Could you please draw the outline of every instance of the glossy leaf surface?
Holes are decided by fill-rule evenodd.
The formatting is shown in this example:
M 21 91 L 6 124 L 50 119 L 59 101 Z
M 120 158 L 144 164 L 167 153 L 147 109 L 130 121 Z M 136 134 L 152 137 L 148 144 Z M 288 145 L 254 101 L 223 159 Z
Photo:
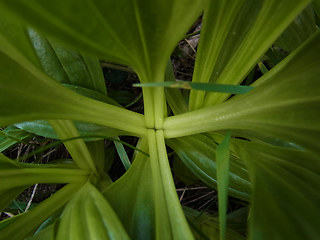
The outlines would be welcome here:
M 319 200 L 320 202 L 320 195 L 318 190 L 320 186 L 320 169 L 319 158 L 301 150 L 273 146 L 265 143 L 256 143 L 240 140 L 236 140 L 233 147 L 235 151 L 246 162 L 253 185 L 252 204 L 249 234 L 250 239 L 316 239 L 319 235 L 319 224 L 318 217 L 320 213 Z
M 195 175 L 208 186 L 217 189 L 217 178 L 216 171 L 217 173 L 216 155 L 216 151 L 217 143 L 214 142 L 212 138 L 201 134 L 202 135 L 194 135 L 192 136 L 173 139 L 167 139 L 166 141 L 169 146 L 174 149 L 184 163 L 189 169 Z M 245 200 L 249 201 L 250 191 L 250 184 L 247 171 L 241 160 L 235 158 L 231 158 L 230 161 L 229 184 L 229 194 L 235 197 Z
M 86 98 L 79 95 L 67 89 L 55 82 L 33 66 L 28 62 L 24 62 L 25 58 L 20 55 L 19 59 L 12 59 L 0 52 L 1 63 L 0 68 L 2 71 L 9 70 L 6 75 L 1 76 L 0 83 L 1 115 L 0 124 L 5 125 L 26 120 L 53 119 L 71 119 L 92 122 L 103 125 L 108 125 L 113 128 L 116 125 L 124 130 L 130 125 L 124 124 L 121 128 L 118 124 L 122 121 L 128 121 L 129 117 L 131 126 L 135 121 L 137 125 L 137 129 L 142 135 L 144 131 L 144 121 L 143 116 L 133 112 Z M 94 110 L 94 104 L 99 111 Z M 15 78 L 15 82 L 10 80 Z M 123 114 L 123 118 L 119 116 Z M 104 117 L 108 114 L 108 118 Z
M 310 1 L 306 0 L 284 0 L 280 1 L 272 0 L 259 1 L 251 0 L 243 0 L 241 1 L 211 1 L 204 13 L 204 22 L 202 27 L 200 40 L 195 67 L 193 81 L 198 82 L 211 82 L 227 84 L 239 84 L 255 64 L 258 60 L 290 23 L 294 18 Z M 205 93 L 192 90 L 190 98 L 190 110 L 198 109 L 204 106 L 210 106 L 222 102 L 228 98 L 228 94 Z
M 90 115 L 88 111 L 92 110 L 96 114 L 115 116 L 116 114 L 111 114 L 106 112 L 103 114 L 103 109 L 108 109 L 108 103 L 101 106 L 101 102 L 93 101 L 98 103 L 100 111 L 93 110 L 93 104 L 90 100 L 68 90 L 60 85 L 44 74 L 40 68 L 38 59 L 31 58 L 29 53 L 33 48 L 32 44 L 19 46 L 19 39 L 24 39 L 25 42 L 30 42 L 29 37 L 25 31 L 16 31 L 16 40 L 11 37 L 12 33 L 11 28 L 5 26 L 9 25 L 14 29 L 23 28 L 16 22 L 12 27 L 10 22 L 2 28 L 0 39 L 1 43 L 0 48 L 0 58 L 1 62 L 0 67 L 0 71 L 6 71 L 6 74 L 1 76 L 0 81 L 1 114 L 0 125 L 6 125 L 27 120 L 52 119 L 70 119 L 85 121 L 85 117 Z M 122 109 L 111 106 L 111 112 L 128 112 L 122 119 L 131 118 L 131 124 L 136 117 L 140 118 L 138 125 L 144 126 L 144 120 L 142 116 L 138 117 L 135 113 Z M 77 114 L 79 119 L 75 119 L 67 115 L 80 111 Z M 8 23 L 8 19 L 4 19 L 4 23 Z M 91 117 L 91 119 L 97 119 L 100 117 Z M 84 110 L 88 113 L 79 113 Z M 101 116 L 100 120 L 104 119 L 106 117 Z M 95 72 L 93 70 L 88 72 Z
M 80 5 L 74 0 L 70 0 L 66 2 L 54 3 L 50 1 L 17 1 L 4 1 L 0 2 L 2 6 L 13 11 L 17 17 L 21 17 L 42 31 L 72 46 L 105 59 L 132 67 L 138 74 L 141 82 L 164 82 L 164 73 L 167 61 L 176 44 L 183 36 L 190 26 L 201 13 L 206 1 L 178 0 L 159 0 L 151 2 L 147 0 L 130 0 L 110 1 L 106 2 L 101 0 L 87 1 Z M 152 90 L 144 90 L 146 125 L 150 128 L 162 126 L 164 114 L 164 89 Z
M 291 52 L 294 50 L 306 40 L 316 31 L 317 31 L 315 15 L 311 5 L 309 5 L 305 10 L 301 12 L 287 28 L 280 36 L 275 43 L 275 45 L 281 48 L 286 51 Z
M 210 131 L 227 129 L 242 130 L 250 131 L 291 142 L 311 151 L 318 153 L 320 148 L 317 140 L 320 132 L 320 114 L 319 110 L 320 98 L 320 89 L 318 86 L 318 77 L 320 73 L 320 34 L 316 33 L 313 37 L 267 74 L 255 83 L 255 89 L 246 95 L 236 97 L 224 103 L 208 108 L 167 118 L 164 124 L 165 134 L 168 138 Z
M 0 136 L 0 152 L 2 152 L 8 148 L 14 145 L 14 144 L 24 142 L 24 138 L 25 139 L 31 136 L 31 134 L 24 131 L 16 128 L 12 126 L 10 126 L 5 129 L 1 131 Z
M 126 230 L 131 238 L 144 240 L 145 239 L 155 239 L 156 232 L 155 217 L 155 208 L 153 188 L 154 182 L 152 176 L 149 158 L 140 153 L 137 153 L 132 165 L 126 173 L 119 179 L 103 192 L 103 194 L 116 212 Z M 148 147 L 146 139 L 142 139 L 138 145 L 143 151 L 148 151 Z M 143 231 L 138 230 L 142 227 Z
M 119 135 L 131 135 L 127 132 L 123 131 L 103 126 L 94 124 L 78 122 L 75 122 L 75 125 L 80 134 L 80 136 L 84 137 L 85 140 L 94 140 L 100 136 L 101 138 L 106 137 L 113 137 Z M 58 139 L 59 137 L 48 122 L 44 120 L 35 120 L 37 121 L 28 122 L 24 122 L 16 124 L 13 124 L 17 127 L 23 129 L 27 132 L 33 133 L 41 136 L 54 139 Z M 90 138 L 86 139 L 85 136 L 95 136 L 95 138 Z
M 28 20 L 28 22 L 54 37 L 70 45 L 116 62 L 134 67 L 139 73 L 145 75 L 151 72 L 159 72 L 159 69 L 151 69 L 157 66 L 163 71 L 169 55 L 178 41 L 188 29 L 198 15 L 200 15 L 203 5 L 203 1 L 199 1 L 195 2 L 190 0 L 185 1 L 179 0 L 171 1 L 167 0 L 149 2 L 145 0 L 117 1 L 110 1 L 106 2 L 101 0 L 87 1 L 80 5 L 77 1 L 71 0 L 64 2 L 54 3 L 50 1 L 16 1 L 2 1 L 2 6 L 12 9 L 20 16 Z M 157 29 L 156 34 L 153 29 Z

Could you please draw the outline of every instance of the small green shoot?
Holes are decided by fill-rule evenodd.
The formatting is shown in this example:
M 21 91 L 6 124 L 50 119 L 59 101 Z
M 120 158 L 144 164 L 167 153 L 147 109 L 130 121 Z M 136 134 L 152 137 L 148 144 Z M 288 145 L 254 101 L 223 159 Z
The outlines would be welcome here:
M 119 157 L 122 162 L 124 167 L 125 167 L 126 171 L 130 168 L 131 164 L 131 163 L 125 149 L 124 148 L 123 144 L 120 142 L 120 138 L 118 137 L 115 138 L 119 140 L 119 141 L 114 141 L 114 144 L 118 153 Z
M 269 71 L 267 67 L 266 67 L 262 61 L 259 61 L 258 64 L 259 68 L 261 71 L 263 75 L 267 73 Z

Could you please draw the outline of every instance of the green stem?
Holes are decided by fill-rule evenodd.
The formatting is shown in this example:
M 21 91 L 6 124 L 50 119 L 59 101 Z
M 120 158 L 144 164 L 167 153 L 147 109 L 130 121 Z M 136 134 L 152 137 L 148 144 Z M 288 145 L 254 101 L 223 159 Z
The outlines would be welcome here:
M 230 129 L 234 128 L 239 120 L 239 115 L 241 115 L 248 109 L 244 109 L 243 112 L 238 111 L 235 115 L 235 109 L 243 108 L 241 104 L 234 105 L 230 104 L 216 105 L 218 106 L 209 107 L 194 111 L 170 117 L 166 118 L 164 124 L 164 132 L 165 138 L 173 138 L 191 135 L 200 133 L 213 131 L 217 130 Z
M 164 100 L 165 102 L 164 93 L 164 88 L 162 87 L 156 87 L 154 90 L 154 110 L 155 118 L 154 116 L 155 125 L 155 129 L 161 129 L 163 128 L 164 114 Z
M 156 239 L 160 239 L 163 234 L 170 234 L 170 227 L 166 224 L 168 217 L 167 209 L 161 209 L 160 205 L 167 207 L 164 195 L 159 166 L 158 161 L 157 143 L 156 141 L 155 130 L 148 129 L 148 140 L 150 159 L 151 172 L 152 176 L 152 180 L 154 192 L 153 191 L 154 197 L 155 213 L 156 235 Z
M 183 212 L 176 190 L 171 171 L 167 154 L 163 130 L 156 130 L 156 139 L 158 154 L 159 167 L 161 175 L 161 179 L 166 201 L 168 204 L 168 211 L 170 219 L 171 226 L 179 226 L 178 228 L 172 229 L 173 237 L 175 239 L 193 239 L 192 234 L 186 219 Z
M 186 34 L 182 40 L 185 39 L 187 39 L 196 35 L 199 35 L 200 33 L 200 31 L 198 31 L 188 34 Z
M 157 228 L 156 237 L 158 239 L 166 239 L 170 238 L 175 239 L 193 239 L 191 232 L 183 212 L 176 192 L 167 155 L 165 143 L 164 141 L 163 130 L 159 130 L 155 131 L 150 129 L 148 132 L 148 138 L 152 178 L 154 189 L 154 195 L 156 210 L 156 230 Z
M 153 100 L 154 106 L 154 113 L 155 129 L 161 129 L 163 128 L 163 124 L 165 112 L 165 98 L 164 87 L 155 87 L 154 90 Z M 164 71 L 163 71 L 158 74 L 159 75 L 154 76 L 154 81 L 157 82 L 164 82 L 165 76 Z
M 86 170 L 74 169 L 52 168 L 21 168 L 17 169 L 5 169 L 0 171 L 0 179 L 6 179 L 5 185 L 0 187 L 1 188 L 3 187 L 7 189 L 20 186 L 27 186 L 32 185 L 38 183 L 56 183 L 54 184 L 63 183 L 77 183 L 85 181 L 89 176 L 90 172 Z
M 86 98 L 86 101 L 81 102 L 80 105 L 75 106 L 75 105 L 69 107 L 74 108 L 81 114 L 81 116 L 70 113 L 70 119 L 88 122 L 99 124 L 105 126 L 122 130 L 127 131 L 134 134 L 134 135 L 143 136 L 146 134 L 146 128 L 145 117 L 141 114 L 118 107 L 96 101 Z M 150 94 L 150 93 L 146 93 L 147 97 Z
M 143 92 L 144 109 L 145 121 L 145 127 L 149 129 L 154 128 L 154 121 L 155 123 L 154 116 L 154 112 L 153 97 L 153 93 L 154 89 L 148 88 L 144 88 L 144 87 L 142 88 Z

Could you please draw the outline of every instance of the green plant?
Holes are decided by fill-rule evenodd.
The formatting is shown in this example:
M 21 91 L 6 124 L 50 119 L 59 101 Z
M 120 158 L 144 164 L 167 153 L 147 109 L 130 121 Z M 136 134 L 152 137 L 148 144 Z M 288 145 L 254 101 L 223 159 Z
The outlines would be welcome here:
M 67 185 L 31 210 L 1 222 L 0 239 L 193 239 L 192 230 L 197 238 L 218 238 L 220 230 L 220 238 L 241 239 L 245 238 L 227 222 L 226 210 L 227 194 L 250 203 L 248 234 L 249 239 L 316 239 L 319 235 L 320 166 L 319 161 L 320 147 L 318 141 L 320 130 L 320 90 L 318 82 L 320 71 L 320 35 L 315 22 L 314 10 L 309 6 L 300 16 L 301 21 L 288 25 L 312 2 L 305 0 L 258 1 L 252 0 L 230 1 L 153 0 L 111 1 L 44 1 L 0 0 L 0 127 L 15 124 L 20 128 L 46 137 L 62 139 L 73 161 L 53 164 L 33 164 L 14 161 L 0 154 L 0 205 L 3 210 L 24 189 L 37 183 L 62 183 Z M 199 215 L 190 209 L 183 210 L 177 197 L 166 150 L 166 144 L 171 147 L 192 173 L 206 185 L 219 190 L 219 210 L 220 228 L 212 215 Z M 211 92 L 192 89 L 187 103 L 179 89 L 164 88 L 164 81 L 175 81 L 169 59 L 175 46 L 203 11 L 203 23 L 192 83 L 176 84 L 185 87 L 207 86 L 197 83 L 212 83 L 215 89 L 223 84 L 224 93 Z M 108 96 L 98 58 L 131 67 L 138 75 L 143 87 L 144 115 L 124 109 Z M 139 139 L 132 166 L 127 162 L 129 170 L 113 184 L 107 173 L 110 162 L 105 156 L 102 138 L 117 140 L 119 135 L 137 136 Z M 243 95 L 231 96 L 231 89 L 242 82 L 265 53 L 274 67 L 250 86 L 254 89 Z M 276 40 L 279 46 L 291 53 L 280 62 L 273 48 L 266 52 Z M 9 141 L 3 143 L 2 150 L 29 135 L 19 130 Z M 315 12 L 319 11 L 319 1 L 314 1 Z M 77 49 L 81 54 L 69 49 Z

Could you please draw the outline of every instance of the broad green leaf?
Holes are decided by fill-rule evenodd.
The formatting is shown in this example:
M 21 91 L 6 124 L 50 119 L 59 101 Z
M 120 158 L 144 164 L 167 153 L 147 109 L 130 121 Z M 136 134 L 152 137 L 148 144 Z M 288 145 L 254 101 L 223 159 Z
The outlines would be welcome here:
M 29 35 L 42 67 L 46 73 L 58 82 L 69 83 L 63 85 L 69 88 L 80 94 L 100 101 L 117 105 L 114 101 L 106 96 L 106 90 L 104 80 L 98 59 L 86 57 L 75 52 L 67 49 L 53 42 L 48 41 L 47 39 L 34 31 L 35 30 L 29 29 Z M 31 128 L 29 123 L 27 128 L 34 133 L 39 131 L 43 125 L 38 126 L 37 123 L 31 123 L 37 131 Z M 41 130 L 47 135 L 48 135 L 44 129 Z M 22 129 L 26 124 L 22 123 Z M 51 128 L 49 132 L 52 132 Z M 77 141 L 81 141 L 79 138 Z
M 22 167 L 19 165 L 21 165 L 20 163 L 10 159 L 4 155 L 5 154 L 0 153 L 0 160 L 1 168 L 14 169 Z
M 36 64 L 40 62 L 42 69 L 52 78 L 59 82 L 67 84 L 67 86 L 72 86 L 72 85 L 80 87 L 80 89 L 76 92 L 81 92 L 81 88 L 86 89 L 94 90 L 102 94 L 106 94 L 106 89 L 100 64 L 98 59 L 82 55 L 74 51 L 65 48 L 58 44 L 48 40 L 43 36 L 32 29 L 27 29 L 21 25 L 16 24 L 17 26 L 13 25 L 8 29 L 2 29 L 2 37 L 9 40 L 14 46 L 26 56 L 27 56 L 26 50 L 30 51 L 35 52 L 38 59 L 32 59 L 32 63 Z M 10 33 L 14 31 L 15 32 L 19 30 L 20 27 L 22 29 L 18 39 L 10 39 Z M 28 45 L 24 46 L 17 45 L 16 41 L 24 39 L 25 44 L 31 41 L 32 47 Z M 7 18 L 3 18 L 4 22 L 6 22 Z
M 87 123 L 77 122 L 74 123 L 82 138 L 83 137 L 86 141 L 90 141 L 95 140 L 100 137 L 101 138 L 113 137 L 119 135 L 130 135 L 130 133 L 123 131 L 99 125 Z M 49 138 L 58 139 L 59 139 L 59 137 L 48 122 L 43 120 L 35 120 L 37 121 L 17 123 L 19 124 L 14 124 L 14 127 L 15 126 L 27 132 L 28 132 L 41 136 Z M 95 136 L 95 138 L 89 138 L 91 136 Z M 88 138 L 84 138 L 87 136 Z
M 275 46 L 273 46 L 265 53 L 266 59 L 266 61 L 269 67 L 271 68 L 278 64 L 279 63 L 286 57 L 288 56 L 288 53 Z M 248 83 L 251 84 L 252 84 L 253 81 L 252 81 Z M 251 73 L 254 72 L 254 68 L 251 72 Z
M 186 102 L 179 89 L 165 88 L 165 92 L 166 100 L 174 114 L 180 114 L 186 112 L 188 110 Z M 169 60 L 167 64 L 165 75 L 165 81 L 176 81 L 171 60 Z
M 96 0 L 94 1 L 87 1 L 80 5 L 76 1 L 72 0 L 64 2 L 54 3 L 50 1 L 16 1 L 1 1 L 1 5 L 7 9 L 12 10 L 16 14 L 49 35 L 69 44 L 69 45 L 106 58 L 113 61 L 134 67 L 139 72 L 145 73 L 155 67 L 159 67 L 157 63 L 161 63 L 163 70 L 171 52 L 198 15 L 200 15 L 203 5 L 203 1 L 162 0 L 150 2 L 145 0 L 139 0 L 108 2 Z M 157 34 L 153 31 L 157 28 Z
M 315 14 L 316 15 L 318 19 L 317 20 L 317 25 L 319 26 L 320 8 L 320 2 L 319 0 L 315 0 L 312 2 L 312 6 L 314 10 Z
M 122 105 L 128 105 L 134 101 L 135 101 L 135 94 L 130 91 L 124 90 L 115 90 L 113 89 L 108 92 L 108 96 L 112 99 L 113 99 L 118 103 Z
M 280 1 L 274 0 L 254 1 L 256 0 L 226 1 L 211 1 L 208 7 L 204 12 L 204 17 L 195 67 L 193 82 L 213 82 L 223 84 L 238 84 L 242 81 L 259 59 L 296 16 L 306 7 L 310 0 L 284 0 Z M 228 98 L 229 94 L 204 93 L 197 91 L 191 91 L 190 102 L 190 110 L 198 109 L 204 106 L 210 106 L 222 102 Z
M 184 207 L 184 211 L 185 213 L 192 230 L 196 238 L 197 239 L 214 240 L 218 240 L 219 238 L 219 224 L 216 218 L 204 212 L 199 212 L 190 208 L 188 208 Z M 226 231 L 226 240 L 242 240 L 246 239 L 245 237 L 238 233 L 232 230 L 227 228 Z
M 299 145 L 303 148 L 308 149 L 316 153 L 320 150 L 318 139 L 320 132 L 320 115 L 319 111 L 320 97 L 320 89 L 318 85 L 318 79 L 320 72 L 320 34 L 318 32 L 304 44 L 255 83 L 255 89 L 246 95 L 235 97 L 229 101 L 215 106 L 167 118 L 164 124 L 165 133 L 165 137 L 169 138 L 211 131 L 228 129 L 237 130 L 253 132 L 284 140 Z
M 18 214 L 18 215 L 13 216 L 9 218 L 7 218 L 1 221 L 0 224 L 0 231 L 4 228 L 11 223 L 12 223 L 18 219 L 22 216 L 22 214 Z
M 97 115 L 101 115 L 100 120 L 105 119 L 104 122 L 109 119 L 116 117 L 117 113 L 126 112 L 121 119 L 130 119 L 131 125 L 136 121 L 141 122 L 137 125 L 144 126 L 144 119 L 141 115 L 139 116 L 135 113 L 111 106 L 81 97 L 77 94 L 70 91 L 60 85 L 43 73 L 38 67 L 38 62 L 33 59 L 28 59 L 28 55 L 25 51 L 29 51 L 31 46 L 27 45 L 22 47 L 10 38 L 12 29 L 5 27 L 1 33 L 0 58 L 0 70 L 7 73 L 0 77 L 0 94 L 1 106 L 0 111 L 1 115 L 0 122 L 1 126 L 26 120 L 51 119 L 49 118 L 60 119 L 74 119 L 68 115 L 80 111 L 76 114 L 80 118 L 75 120 L 86 121 L 84 118 L 88 117 L 91 119 L 99 119 Z M 16 31 L 17 39 L 23 38 L 26 41 L 31 41 L 20 31 Z M 109 121 L 116 125 L 122 120 Z M 98 103 L 98 109 L 94 110 L 94 102 Z M 90 109 L 96 117 L 89 117 Z M 113 109 L 109 113 L 110 107 Z M 105 114 L 110 117 L 105 118 Z M 88 106 L 80 106 L 84 104 Z M 130 124 L 124 124 L 129 126 Z
M 98 59 L 82 55 L 72 50 L 68 49 L 38 33 L 34 30 L 29 28 L 28 31 L 29 37 L 33 45 L 35 51 L 43 69 L 48 75 L 57 81 L 65 84 L 81 86 L 83 88 L 95 90 L 102 94 L 106 94 L 106 89 L 100 64 Z
M 201 134 L 191 136 L 166 140 L 166 143 L 178 154 L 180 158 L 193 174 L 199 178 L 203 183 L 212 188 L 217 189 L 217 178 L 216 149 L 217 145 L 211 137 Z M 248 174 L 241 160 L 233 157 L 231 157 L 230 161 L 229 184 L 229 195 L 248 201 L 249 201 L 250 191 L 251 185 L 248 179 Z
M 92 57 L 85 56 L 84 54 L 80 54 L 72 50 L 66 48 L 52 41 L 49 41 L 54 51 L 54 53 L 61 65 L 61 69 L 56 69 L 60 71 L 60 72 L 65 71 L 68 78 L 68 82 L 63 82 L 63 83 L 75 85 L 83 88 L 90 89 L 97 92 L 101 94 L 107 94 L 105 82 L 100 64 L 99 59 Z M 45 60 L 46 55 L 41 57 Z M 49 61 L 46 65 L 50 65 Z M 53 78 L 55 77 L 49 75 Z
M 156 206 L 154 202 L 154 192 L 153 183 L 154 181 L 152 177 L 151 168 L 149 158 L 142 154 L 137 152 L 132 165 L 126 173 L 119 179 L 103 192 L 103 194 L 117 214 L 131 239 L 140 239 L 142 240 L 155 239 L 156 232 L 155 215 L 155 208 L 158 208 L 162 206 Z M 142 139 L 137 146 L 144 151 L 148 151 L 147 139 Z M 163 221 L 166 221 L 165 217 Z
M 137 72 L 142 82 L 159 82 L 164 81 L 164 73 L 167 61 L 177 42 L 181 39 L 193 22 L 201 13 L 205 4 L 203 0 L 196 1 L 190 0 L 157 0 L 151 2 L 147 0 L 133 0 L 103 1 L 99 0 L 87 1 L 79 5 L 77 0 L 70 0 L 66 2 L 37 1 L 33 0 L 27 2 L 19 0 L 11 1 L 1 0 L 1 6 L 13 12 L 16 16 L 25 20 L 32 25 L 50 36 L 88 53 L 93 54 L 110 61 L 130 66 Z M 147 128 L 161 128 L 164 115 L 164 93 L 163 89 L 150 90 L 145 88 L 144 93 L 146 120 Z
M 69 184 L 64 187 L 58 191 L 50 197 L 42 202 L 35 208 L 29 211 L 22 214 L 14 221 L 9 224 L 4 228 L 0 230 L 0 240 L 12 239 L 13 235 L 15 240 L 24 240 L 28 236 L 34 232 L 39 225 L 51 215 L 64 206 L 81 187 L 84 184 Z
M 229 170 L 230 152 L 229 148 L 231 135 L 231 131 L 228 131 L 225 136 L 222 142 L 217 146 L 216 151 L 217 173 L 217 177 L 218 185 L 217 183 L 218 196 L 219 218 L 220 236 L 220 240 L 226 239 L 226 231 L 227 225 L 226 227 L 227 222 L 226 218 L 227 212 L 228 198 L 229 176 Z
M 54 81 L 30 64 L 21 54 L 19 58 L 13 59 L 9 58 L 6 54 L 0 53 L 0 71 L 6 71 L 6 74 L 1 76 L 0 81 L 0 112 L 1 116 L 0 121 L 0 125 L 6 125 L 17 122 L 29 120 L 48 119 L 70 119 L 87 122 L 91 122 L 105 126 L 112 127 L 124 130 L 131 129 L 132 131 L 143 135 L 146 132 L 144 127 L 145 123 L 142 115 L 123 109 L 83 97 L 65 88 Z
M 178 179 L 184 183 L 188 186 L 192 185 L 193 184 L 199 184 L 201 183 L 198 177 L 194 174 L 189 169 L 179 157 L 176 153 L 172 161 L 172 167 L 173 175 Z
M 289 52 L 291 52 L 294 50 L 312 35 L 317 30 L 314 12 L 311 5 L 309 5 L 306 9 L 301 12 L 287 28 L 280 36 L 274 44 L 275 45 Z
M 42 223 L 37 229 L 34 234 L 35 235 L 42 231 L 43 230 L 45 230 L 48 226 L 49 228 L 53 225 L 57 226 L 56 225 L 58 222 L 60 217 L 63 210 L 62 208 L 61 210 L 56 212 L 53 214 L 48 218 L 44 221 Z M 56 226 L 54 229 L 54 233 L 56 236 Z
M 319 221 L 320 209 L 319 205 L 320 197 L 319 191 L 320 183 L 320 168 L 319 157 L 302 150 L 274 146 L 263 143 L 257 143 L 241 140 L 233 140 L 233 150 L 246 162 L 253 185 L 252 202 L 250 216 L 249 239 L 317 239 L 320 233 L 319 226 Z
M 121 105 L 111 98 L 109 97 L 105 94 L 103 94 L 97 91 L 75 85 L 65 84 L 61 84 L 64 86 L 74 91 L 83 96 L 89 97 L 89 98 L 93 99 L 110 104 L 121 107 Z
M 13 49 L 18 49 L 27 59 L 38 67 L 40 67 L 40 63 L 35 52 L 24 25 L 15 18 L 11 16 L 4 8 L 0 8 L 0 44 L 0 48 L 3 48 L 9 42 Z M 10 55 L 15 55 L 15 52 L 11 49 L 7 49 L 10 53 Z
M 71 201 L 67 205 L 64 210 L 57 230 L 57 240 L 62 239 L 71 239 L 69 240 L 77 239 L 81 240 L 94 239 L 129 239 L 127 234 L 117 216 L 110 205 L 102 195 L 91 183 L 87 182 L 73 197 Z
M 243 236 L 247 235 L 247 231 L 248 225 L 247 227 L 248 219 L 249 207 L 244 207 L 239 209 L 238 209 L 231 212 L 227 214 L 227 225 L 228 229 L 231 229 L 243 235 Z
M 39 121 L 26 122 L 15 124 L 15 126 L 28 132 L 36 134 L 45 137 L 54 138 L 58 138 L 57 134 L 56 134 L 52 128 L 46 121 L 42 120 L 37 120 Z M 81 136 L 92 135 L 111 136 L 115 136 L 121 134 L 122 136 L 125 132 L 110 128 L 88 123 L 74 122 Z M 116 102 L 112 99 L 103 94 L 100 93 L 93 90 L 87 89 L 82 87 L 66 84 L 62 85 L 84 96 L 103 102 L 117 106 L 121 106 Z M 126 133 L 126 135 L 130 135 L 130 133 Z
M 31 237 L 27 239 L 29 240 L 55 240 L 55 224 L 51 224 L 51 225 L 42 230 Z
M 56 54 L 49 41 L 43 36 L 31 28 L 28 28 L 24 26 L 25 30 L 25 32 L 28 32 L 28 42 L 31 42 L 34 51 L 42 69 L 51 77 L 55 80 L 62 83 L 71 83 Z M 16 48 L 21 51 L 22 49 L 20 48 Z
M 1 194 L 0 203 L 0 211 L 2 211 L 6 209 L 12 201 L 14 199 L 29 186 L 20 186 L 18 187 L 12 188 L 10 189 L 0 190 L 0 196 Z M 1 180 L 3 181 L 2 178 Z
M 24 142 L 25 143 L 24 139 L 25 139 L 31 136 L 31 134 L 24 131 L 16 128 L 17 127 L 10 126 L 0 132 L 0 152 L 2 152 L 15 144 Z
M 118 103 L 107 97 L 106 87 L 99 60 L 95 58 L 86 56 L 65 48 L 53 41 L 48 40 L 35 32 L 36 31 L 29 31 L 34 46 L 43 68 L 51 77 L 55 79 L 55 75 L 63 76 L 63 78 L 57 80 L 63 83 L 63 85 L 76 92 L 84 96 L 100 101 L 120 106 Z M 77 139 L 71 142 L 64 142 L 73 158 L 78 164 L 84 168 L 90 168 L 95 172 L 96 171 L 95 163 L 99 163 L 99 167 L 104 161 L 104 155 L 103 145 L 99 144 L 99 142 L 90 143 L 90 145 L 94 150 L 96 159 L 91 157 L 82 139 Z M 50 121 L 64 138 L 69 138 L 79 136 L 77 130 L 71 122 Z M 108 177 L 102 172 L 98 175 L 102 178 Z M 79 123 L 87 127 L 86 125 L 92 126 L 92 124 Z M 100 181 L 105 183 L 104 179 L 99 179 Z M 50 62 L 57 63 L 54 65 Z M 69 131 L 73 128 L 73 132 Z M 103 171 L 103 164 L 101 169 Z

